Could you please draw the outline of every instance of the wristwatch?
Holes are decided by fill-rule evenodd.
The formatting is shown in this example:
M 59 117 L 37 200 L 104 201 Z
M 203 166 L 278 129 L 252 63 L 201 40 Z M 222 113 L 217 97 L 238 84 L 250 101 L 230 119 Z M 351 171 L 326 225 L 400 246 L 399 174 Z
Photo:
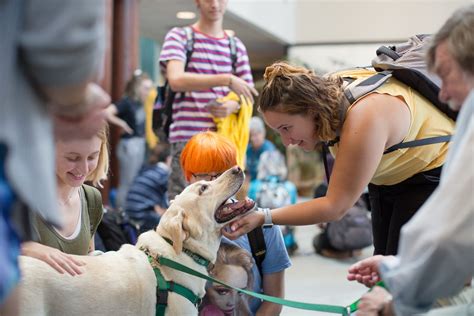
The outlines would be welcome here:
M 263 212 L 264 216 L 264 224 L 261 226 L 264 228 L 269 228 L 273 227 L 272 217 L 271 212 L 269 208 L 260 208 L 259 210 Z

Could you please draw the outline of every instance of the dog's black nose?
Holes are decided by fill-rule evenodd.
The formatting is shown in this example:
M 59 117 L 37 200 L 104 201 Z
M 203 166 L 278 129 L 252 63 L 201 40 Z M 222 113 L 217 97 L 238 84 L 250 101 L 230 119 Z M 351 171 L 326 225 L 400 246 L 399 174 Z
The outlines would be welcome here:
M 234 166 L 232 169 L 232 174 L 237 174 L 243 171 L 241 169 L 239 166 Z

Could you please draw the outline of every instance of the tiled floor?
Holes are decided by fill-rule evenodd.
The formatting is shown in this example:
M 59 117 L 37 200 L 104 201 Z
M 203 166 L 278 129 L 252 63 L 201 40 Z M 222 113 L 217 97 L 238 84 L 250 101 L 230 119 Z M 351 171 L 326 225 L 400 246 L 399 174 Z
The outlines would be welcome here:
M 312 242 L 314 235 L 319 231 L 315 225 L 296 228 L 296 238 L 299 248 L 292 258 L 292 266 L 286 272 L 286 298 L 293 300 L 316 304 L 324 304 L 346 306 L 354 301 L 367 291 L 365 287 L 359 284 L 347 281 L 346 276 L 347 270 L 350 265 L 358 260 L 354 259 L 342 260 L 329 259 L 314 253 Z M 284 307 L 282 315 L 335 315 L 333 314 L 323 313 Z M 359 259 L 370 256 L 373 250 L 372 248 L 366 248 Z

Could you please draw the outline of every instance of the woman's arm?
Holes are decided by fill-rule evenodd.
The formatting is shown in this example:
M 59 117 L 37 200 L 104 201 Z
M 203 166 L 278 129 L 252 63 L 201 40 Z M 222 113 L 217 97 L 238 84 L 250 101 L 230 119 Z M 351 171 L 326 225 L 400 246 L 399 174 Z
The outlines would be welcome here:
M 105 111 L 106 114 L 106 118 L 109 123 L 117 126 L 121 128 L 125 132 L 128 134 L 133 134 L 133 131 L 129 125 L 123 120 L 117 116 L 118 112 L 118 110 L 115 104 L 110 104 Z
M 283 298 L 285 293 L 284 284 L 284 276 L 285 270 L 283 270 L 275 273 L 265 274 L 264 273 L 262 282 L 263 292 L 266 295 Z M 263 301 L 256 313 L 256 315 L 279 315 L 282 309 L 282 305 L 277 304 L 266 301 Z
M 83 273 L 83 271 L 80 267 L 86 264 L 85 262 L 78 260 L 76 256 L 70 255 L 63 252 L 57 249 L 35 242 L 24 242 L 21 246 L 21 254 L 27 256 L 33 257 L 43 261 L 49 264 L 53 268 L 62 274 L 66 272 L 73 276 L 78 275 Z
M 387 95 L 371 94 L 360 101 L 349 113 L 344 123 L 341 133 L 338 153 L 334 165 L 326 196 L 301 203 L 272 210 L 272 219 L 274 224 L 285 225 L 307 225 L 338 220 L 343 217 L 349 208 L 353 206 L 375 173 L 385 149 L 403 140 L 408 131 L 410 123 L 410 112 L 405 103 L 398 98 Z M 263 224 L 265 216 L 260 212 L 255 212 L 237 220 L 231 224 L 231 232 L 223 231 L 224 235 L 232 240 Z

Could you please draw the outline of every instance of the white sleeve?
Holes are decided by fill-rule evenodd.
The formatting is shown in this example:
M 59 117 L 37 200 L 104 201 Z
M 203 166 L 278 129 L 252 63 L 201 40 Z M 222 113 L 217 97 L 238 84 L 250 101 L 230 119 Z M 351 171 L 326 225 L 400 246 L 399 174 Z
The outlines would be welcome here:
M 473 161 L 474 141 L 474 128 L 471 111 L 468 118 L 468 127 L 458 139 L 457 150 L 453 154 L 448 170 L 442 174 L 442 180 L 439 186 L 428 200 L 412 219 L 402 229 L 397 262 L 384 262 L 381 266 L 381 273 L 386 284 L 393 296 L 397 314 L 404 315 L 410 315 L 428 310 L 437 298 L 451 296 L 460 290 L 467 279 L 473 275 L 474 271 L 474 171 Z

